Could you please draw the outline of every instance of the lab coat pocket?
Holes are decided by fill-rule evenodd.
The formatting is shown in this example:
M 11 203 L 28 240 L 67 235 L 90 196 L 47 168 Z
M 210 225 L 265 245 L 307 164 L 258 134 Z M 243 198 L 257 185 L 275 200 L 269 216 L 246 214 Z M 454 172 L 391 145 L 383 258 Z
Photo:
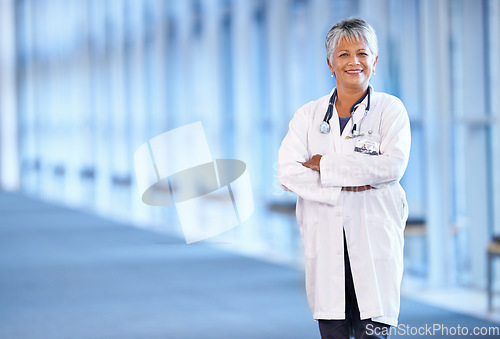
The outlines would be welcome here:
M 400 210 L 401 220 L 404 226 L 408 218 L 408 211 L 407 202 L 405 197 L 401 196 L 400 199 L 399 206 L 400 204 Z
M 380 152 L 380 136 L 378 135 L 374 135 L 370 133 L 371 134 L 359 136 L 356 140 L 354 151 L 357 152 L 364 154 L 371 155 L 378 155 Z
M 395 236 L 393 226 L 388 219 L 382 218 L 375 216 L 367 216 L 370 233 L 370 240 L 371 248 L 374 259 L 385 260 L 391 259 L 395 252 Z
M 395 203 L 398 209 L 398 213 L 402 226 L 404 227 L 408 218 L 409 213 L 408 209 L 408 205 L 405 192 L 403 188 L 399 184 L 394 186 L 398 189 L 398 194 L 397 194 L 395 199 Z
M 318 221 L 311 221 L 309 222 L 305 222 L 300 228 L 304 251 L 304 255 L 306 259 L 313 259 L 317 257 L 318 253 L 318 247 L 317 243 L 318 235 Z
M 405 225 L 409 215 L 408 205 L 405 192 L 401 186 L 399 186 L 400 190 L 399 203 L 400 204 L 401 220 L 404 227 L 404 223 Z
M 401 228 L 405 228 L 404 227 L 408 218 L 408 206 L 405 192 L 401 186 L 397 183 L 389 186 L 392 198 L 392 202 L 394 207 L 393 211 L 395 211 L 390 214 L 392 218 L 396 224 L 400 225 Z
M 315 258 L 318 253 L 317 239 L 318 231 L 318 203 L 314 201 L 299 199 L 301 203 L 297 205 L 297 217 L 299 221 L 301 234 L 303 245 L 305 258 L 308 259 Z

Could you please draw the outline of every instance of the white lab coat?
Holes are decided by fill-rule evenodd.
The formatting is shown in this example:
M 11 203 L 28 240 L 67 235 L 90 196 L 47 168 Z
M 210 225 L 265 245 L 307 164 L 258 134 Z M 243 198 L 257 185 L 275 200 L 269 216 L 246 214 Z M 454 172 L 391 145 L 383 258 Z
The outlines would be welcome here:
M 398 98 L 384 93 L 371 92 L 371 108 L 361 124 L 361 132 L 379 146 L 379 153 L 375 155 L 364 154 L 354 151 L 358 139 L 345 139 L 351 134 L 352 122 L 348 122 L 341 136 L 338 115 L 335 108 L 330 122 L 331 130 L 327 135 L 320 132 L 320 125 L 327 110 L 331 94 L 303 106 L 295 113 L 279 151 L 279 180 L 282 188 L 298 194 L 296 214 L 302 237 L 305 257 L 306 288 L 308 300 L 314 319 L 345 319 L 345 284 L 344 275 L 343 228 L 345 233 L 353 278 L 361 319 L 369 319 L 397 327 L 400 302 L 400 287 L 403 270 L 403 233 L 408 214 L 406 195 L 399 182 L 406 168 L 410 150 L 410 128 L 408 116 L 404 106 Z M 320 172 L 306 168 L 301 163 L 309 160 L 314 154 L 321 154 Z M 359 186 L 370 185 L 376 188 L 360 192 L 341 191 L 342 186 Z

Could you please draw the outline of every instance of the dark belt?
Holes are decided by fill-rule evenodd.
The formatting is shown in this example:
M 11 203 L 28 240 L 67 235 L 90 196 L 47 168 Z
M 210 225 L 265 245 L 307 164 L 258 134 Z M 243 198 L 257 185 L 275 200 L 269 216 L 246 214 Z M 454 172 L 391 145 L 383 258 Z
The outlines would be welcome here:
M 365 191 L 368 190 L 375 188 L 369 185 L 365 185 L 363 186 L 346 187 L 342 187 L 342 191 L 359 192 Z

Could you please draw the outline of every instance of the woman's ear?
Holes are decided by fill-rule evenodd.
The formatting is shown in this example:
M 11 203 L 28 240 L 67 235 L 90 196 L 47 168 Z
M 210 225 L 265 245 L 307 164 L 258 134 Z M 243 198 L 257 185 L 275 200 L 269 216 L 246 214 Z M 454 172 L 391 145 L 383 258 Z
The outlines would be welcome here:
M 328 57 L 326 58 L 327 62 L 327 63 L 332 74 L 333 72 L 334 74 L 334 71 L 332 66 Z

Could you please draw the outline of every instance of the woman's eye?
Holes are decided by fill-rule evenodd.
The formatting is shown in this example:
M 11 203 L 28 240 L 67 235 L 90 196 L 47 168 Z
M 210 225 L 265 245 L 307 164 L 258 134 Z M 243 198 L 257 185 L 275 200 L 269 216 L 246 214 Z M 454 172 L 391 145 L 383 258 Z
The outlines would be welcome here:
M 347 53 L 342 53 L 344 54 L 338 55 L 341 57 L 347 56 Z
M 363 52 L 359 54 L 363 56 L 368 56 L 368 54 Z

